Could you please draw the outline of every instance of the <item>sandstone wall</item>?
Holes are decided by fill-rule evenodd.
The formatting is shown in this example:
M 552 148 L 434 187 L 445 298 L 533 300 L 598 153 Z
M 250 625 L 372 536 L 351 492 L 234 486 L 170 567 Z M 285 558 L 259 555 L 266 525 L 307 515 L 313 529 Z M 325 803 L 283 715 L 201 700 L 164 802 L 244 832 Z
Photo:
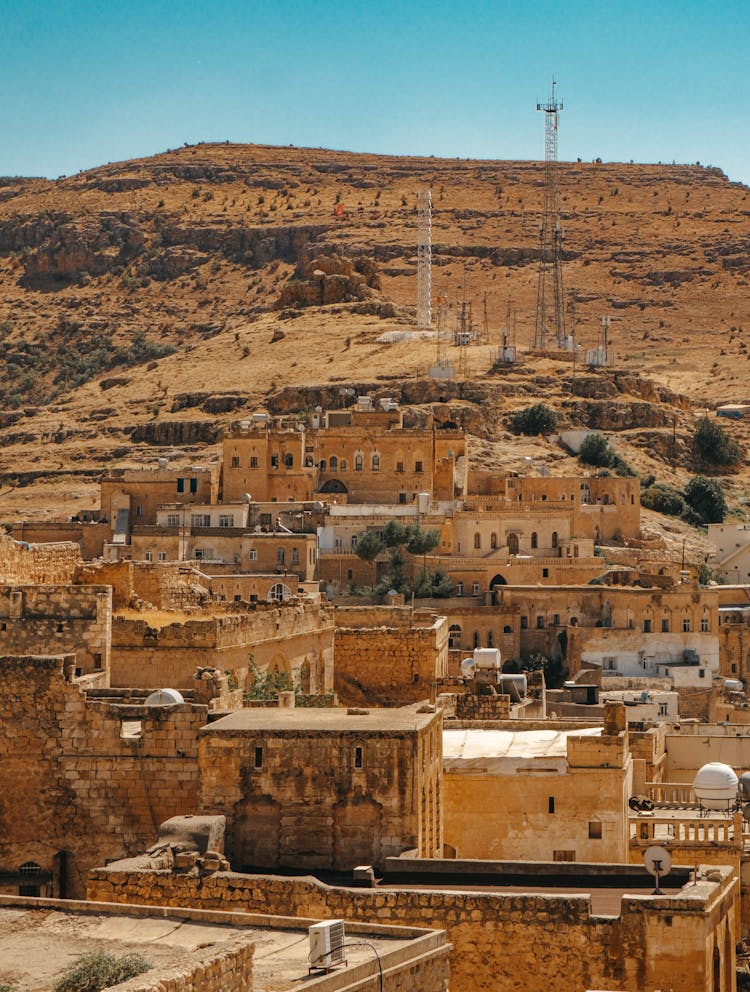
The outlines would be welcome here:
M 94 865 L 142 851 L 154 843 L 159 823 L 171 816 L 197 811 L 197 735 L 206 718 L 207 707 L 186 704 L 167 708 L 115 705 L 105 701 L 88 702 L 78 684 L 64 681 L 62 657 L 4 657 L 0 659 L 0 839 L 0 873 L 13 872 L 29 860 L 54 873 L 53 889 L 56 894 L 81 895 L 85 872 Z
M 344 704 L 365 701 L 386 705 L 402 705 L 428 698 L 437 679 L 448 674 L 448 626 L 444 617 L 440 617 L 429 627 L 336 627 L 334 688 Z M 337 614 L 337 625 L 342 621 Z
M 665 988 L 678 992 L 702 992 L 711 987 L 713 953 L 716 947 L 721 989 L 732 990 L 737 881 L 726 877 L 721 884 L 701 883 L 687 895 L 663 897 L 623 896 L 619 916 L 592 916 L 589 896 L 387 888 L 355 890 L 329 886 L 311 879 L 219 873 L 199 879 L 173 874 L 100 868 L 89 874 L 88 898 L 105 901 L 242 910 L 445 928 L 453 948 L 451 960 L 451 992 L 500 992 L 519 987 L 529 992 L 579 992 L 583 989 L 628 989 L 634 992 Z
M 0 584 L 72 583 L 75 570 L 81 562 L 81 553 L 78 544 L 66 542 L 43 544 L 28 544 L 16 541 L 5 534 L 0 533 Z
M 0 586 L 0 655 L 75 654 L 78 674 L 109 670 L 110 660 L 111 618 L 111 591 L 105 585 L 82 587 L 70 585 L 29 585 L 23 586 Z
M 508 719 L 510 715 L 510 695 L 478 695 L 471 692 L 458 694 L 455 699 L 455 715 L 458 720 L 489 720 Z

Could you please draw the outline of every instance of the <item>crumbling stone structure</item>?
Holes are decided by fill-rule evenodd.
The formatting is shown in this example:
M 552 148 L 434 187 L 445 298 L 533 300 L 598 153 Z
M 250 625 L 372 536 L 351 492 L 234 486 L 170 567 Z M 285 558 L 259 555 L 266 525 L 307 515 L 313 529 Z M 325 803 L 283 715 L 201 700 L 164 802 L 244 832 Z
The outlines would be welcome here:
M 43 544 L 32 544 L 15 540 L 4 533 L 0 533 L 0 584 L 56 584 L 72 582 L 74 573 L 81 562 L 81 553 L 78 544 L 66 542 Z

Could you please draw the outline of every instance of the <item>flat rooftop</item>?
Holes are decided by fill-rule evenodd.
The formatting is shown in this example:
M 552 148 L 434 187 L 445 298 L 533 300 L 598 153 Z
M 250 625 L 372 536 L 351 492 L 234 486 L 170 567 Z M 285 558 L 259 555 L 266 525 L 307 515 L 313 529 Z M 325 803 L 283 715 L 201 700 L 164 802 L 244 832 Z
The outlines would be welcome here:
M 485 771 L 489 773 L 508 774 L 524 768 L 532 761 L 536 767 L 541 760 L 549 770 L 564 772 L 567 766 L 567 742 L 569 736 L 601 736 L 602 727 L 568 730 L 543 729 L 519 731 L 480 728 L 460 729 L 445 728 L 443 732 L 443 766 L 446 771 Z
M 74 903 L 85 911 L 65 911 L 61 900 L 29 900 L 0 898 L 0 982 L 12 985 L 15 992 L 49 992 L 67 966 L 83 954 L 101 951 L 117 956 L 138 953 L 154 967 L 142 977 L 148 983 L 167 979 L 171 972 L 180 973 L 207 964 L 239 944 L 253 944 L 253 992 L 286 992 L 310 981 L 308 974 L 308 921 L 269 917 L 255 917 L 259 925 L 250 924 L 251 915 L 139 907 L 131 913 L 126 907 L 92 903 Z M 375 951 L 383 957 L 395 952 L 419 954 L 426 937 L 431 949 L 444 942 L 444 935 L 423 930 L 349 925 L 346 967 L 337 967 L 334 973 L 337 977 L 375 960 Z M 211 917 L 228 922 L 209 922 Z
M 307 733 L 327 733 L 336 734 L 350 732 L 365 734 L 369 732 L 388 733 L 412 732 L 427 727 L 436 717 L 435 712 L 419 712 L 420 707 L 416 705 L 396 708 L 372 708 L 368 710 L 348 710 L 342 707 L 317 709 L 313 708 L 245 708 L 229 714 L 201 729 L 201 734 L 228 736 L 239 736 L 250 733 L 302 734 Z

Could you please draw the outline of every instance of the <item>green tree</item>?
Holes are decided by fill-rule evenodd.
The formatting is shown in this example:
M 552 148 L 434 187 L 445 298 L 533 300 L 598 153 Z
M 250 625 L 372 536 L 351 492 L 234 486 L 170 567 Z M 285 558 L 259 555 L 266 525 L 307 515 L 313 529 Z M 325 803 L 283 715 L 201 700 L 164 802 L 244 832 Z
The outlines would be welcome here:
M 385 545 L 376 532 L 372 531 L 368 531 L 358 536 L 355 551 L 357 555 L 361 560 L 373 563 L 377 557 L 384 549 Z
M 598 467 L 607 467 L 611 466 L 613 458 L 613 453 L 606 438 L 601 433 L 593 433 L 587 435 L 582 442 L 579 451 L 579 459 L 586 464 Z
M 511 426 L 512 431 L 517 434 L 530 435 L 549 434 L 555 430 L 557 423 L 557 415 L 552 409 L 542 403 L 538 403 L 517 412 L 512 419 Z
M 673 487 L 657 483 L 645 488 L 641 495 L 641 505 L 646 508 L 664 514 L 681 517 L 685 515 L 688 509 L 686 502 L 681 492 Z
M 700 421 L 696 429 L 693 442 L 695 458 L 698 464 L 704 467 L 732 467 L 739 463 L 742 458 L 742 452 L 739 446 L 721 425 L 705 415 Z
M 685 500 L 688 505 L 698 516 L 701 522 L 706 524 L 723 522 L 727 512 L 727 505 L 722 488 L 717 481 L 700 476 L 695 476 L 688 484 L 685 489 Z

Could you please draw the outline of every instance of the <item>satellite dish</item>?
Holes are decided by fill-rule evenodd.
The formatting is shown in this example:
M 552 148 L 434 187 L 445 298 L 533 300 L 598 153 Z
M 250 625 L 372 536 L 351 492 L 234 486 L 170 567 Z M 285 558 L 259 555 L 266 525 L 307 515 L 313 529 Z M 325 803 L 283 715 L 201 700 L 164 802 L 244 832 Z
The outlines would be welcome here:
M 161 706 L 181 704 L 184 703 L 184 698 L 179 691 L 171 688 L 164 688 L 153 691 L 144 701 L 144 706 Z
M 667 850 L 660 846 L 650 846 L 643 854 L 644 865 L 649 873 L 655 877 L 656 884 L 653 895 L 663 894 L 659 886 L 660 878 L 669 873 L 672 866 L 671 856 Z

